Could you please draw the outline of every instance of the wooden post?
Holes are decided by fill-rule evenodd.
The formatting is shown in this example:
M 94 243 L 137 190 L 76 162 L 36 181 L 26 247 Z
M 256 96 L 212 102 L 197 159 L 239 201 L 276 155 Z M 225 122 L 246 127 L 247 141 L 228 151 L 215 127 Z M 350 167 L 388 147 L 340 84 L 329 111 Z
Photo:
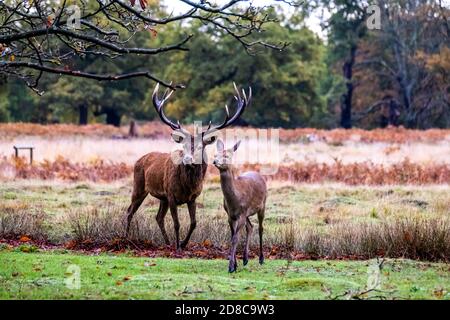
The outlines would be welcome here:
M 28 149 L 30 154 L 30 165 L 32 165 L 33 161 L 33 153 L 34 147 L 23 147 L 13 146 L 13 147 L 15 151 L 15 158 L 18 158 L 19 156 L 19 149 Z

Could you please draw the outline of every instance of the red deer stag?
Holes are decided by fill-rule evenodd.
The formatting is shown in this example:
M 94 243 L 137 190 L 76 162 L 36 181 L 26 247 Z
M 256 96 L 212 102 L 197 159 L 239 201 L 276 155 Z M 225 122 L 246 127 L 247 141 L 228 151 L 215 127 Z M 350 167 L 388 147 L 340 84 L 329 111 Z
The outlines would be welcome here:
M 207 161 L 204 153 L 205 147 L 216 140 L 215 132 L 231 125 L 241 116 L 249 102 L 251 95 L 251 88 L 248 99 L 244 90 L 242 98 L 235 85 L 237 105 L 236 113 L 230 118 L 227 105 L 225 120 L 219 125 L 211 128 L 211 122 L 207 129 L 193 135 L 181 127 L 180 122 L 174 123 L 163 112 L 164 105 L 173 92 L 167 89 L 161 99 L 157 98 L 159 85 L 156 85 L 152 98 L 153 104 L 161 120 L 173 130 L 171 136 L 175 142 L 183 145 L 183 150 L 178 150 L 172 153 L 151 152 L 145 155 L 137 161 L 134 167 L 134 183 L 131 204 L 127 211 L 127 219 L 126 236 L 128 237 L 133 216 L 148 194 L 160 200 L 159 208 L 156 217 L 157 222 L 166 244 L 170 244 L 164 225 L 164 220 L 168 210 L 170 210 L 174 225 L 177 251 L 186 247 L 196 226 L 196 198 L 200 195 L 207 168 Z M 177 206 L 187 204 L 190 217 L 190 227 L 185 239 L 180 244 L 179 233 L 180 224 L 178 218 Z
M 263 223 L 265 211 L 265 206 L 267 194 L 267 189 L 265 181 L 259 173 L 255 172 L 246 172 L 237 177 L 234 176 L 232 164 L 232 156 L 239 146 L 240 141 L 236 143 L 233 148 L 225 150 L 223 142 L 219 139 L 217 142 L 217 153 L 213 162 L 220 172 L 220 177 L 221 187 L 224 197 L 224 207 L 227 214 L 231 232 L 231 244 L 229 256 L 229 272 L 235 272 L 237 268 L 236 250 L 239 238 L 240 229 L 245 225 L 246 231 L 246 235 L 243 259 L 244 266 L 248 263 L 248 254 L 250 238 L 253 230 L 253 226 L 249 218 L 253 215 L 257 214 L 259 225 L 259 240 L 260 244 L 259 261 L 262 265 L 264 261 L 262 240 L 263 232 Z

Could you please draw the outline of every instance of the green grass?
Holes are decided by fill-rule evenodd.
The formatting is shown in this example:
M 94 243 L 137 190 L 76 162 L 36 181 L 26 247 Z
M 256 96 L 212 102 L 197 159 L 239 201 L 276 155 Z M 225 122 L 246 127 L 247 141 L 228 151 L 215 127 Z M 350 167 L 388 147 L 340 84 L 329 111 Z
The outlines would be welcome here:
M 279 260 L 269 260 L 261 267 L 254 259 L 244 268 L 240 261 L 239 270 L 236 274 L 227 274 L 227 260 L 201 260 L 191 259 L 141 258 L 124 255 L 85 255 L 68 253 L 64 251 L 52 251 L 29 253 L 24 253 L 16 249 L 3 248 L 0 252 L 0 299 L 7 299 L 329 299 L 333 297 L 348 298 L 347 292 L 359 293 L 365 290 L 370 270 L 376 265 L 376 261 L 312 261 L 290 262 Z M 358 296 L 362 298 L 413 299 L 450 299 L 450 268 L 449 264 L 423 263 L 407 260 L 386 260 L 380 274 L 381 283 L 380 290 Z M 68 289 L 65 282 L 76 273 L 75 265 L 80 271 L 80 289 Z

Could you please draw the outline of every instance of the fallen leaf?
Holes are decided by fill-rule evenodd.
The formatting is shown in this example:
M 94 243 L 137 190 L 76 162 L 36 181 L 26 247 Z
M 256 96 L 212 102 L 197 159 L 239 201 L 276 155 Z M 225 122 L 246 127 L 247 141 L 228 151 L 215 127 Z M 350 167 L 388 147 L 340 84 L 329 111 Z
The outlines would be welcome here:
M 146 262 L 145 261 L 144 266 L 147 267 L 152 266 L 156 266 L 156 263 Z
M 21 236 L 23 237 L 20 237 L 19 241 L 22 242 L 28 242 L 32 240 L 30 238 L 26 236 Z
M 211 247 L 212 245 L 211 241 L 207 239 L 203 241 L 202 245 L 206 247 Z

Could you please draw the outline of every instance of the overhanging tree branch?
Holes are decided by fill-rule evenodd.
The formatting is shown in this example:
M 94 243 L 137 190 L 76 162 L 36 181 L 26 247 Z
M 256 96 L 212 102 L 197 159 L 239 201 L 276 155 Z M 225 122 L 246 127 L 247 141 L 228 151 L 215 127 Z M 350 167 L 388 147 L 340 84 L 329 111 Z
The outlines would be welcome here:
M 197 20 L 218 30 L 238 41 L 249 53 L 258 46 L 282 51 L 289 43 L 282 42 L 275 44 L 265 42 L 252 36 L 262 31 L 265 24 L 275 21 L 266 13 L 267 7 L 256 7 L 251 4 L 240 5 L 246 0 L 231 0 L 220 6 L 214 6 L 205 1 L 178 0 L 190 7 L 186 12 L 178 15 L 168 15 L 156 6 L 145 8 L 146 1 L 115 0 L 77 1 L 80 16 L 75 18 L 69 2 L 65 0 L 35 0 L 31 2 L 20 0 L 0 1 L 0 24 L 0 73 L 13 74 L 26 82 L 31 88 L 36 89 L 43 74 L 50 73 L 81 77 L 103 81 L 115 81 L 139 77 L 149 78 L 173 89 L 182 87 L 181 84 L 170 85 L 168 81 L 156 78 L 150 70 L 132 72 L 124 74 L 97 74 L 71 69 L 74 59 L 80 56 L 100 56 L 107 59 L 128 55 L 155 55 L 171 51 L 188 51 L 187 45 L 194 35 L 190 34 L 171 44 L 161 44 L 154 48 L 131 46 L 132 39 L 141 32 L 151 31 L 155 37 L 162 26 L 186 20 Z M 40 71 L 36 74 L 29 74 L 30 70 Z M 74 27 L 73 19 L 78 19 Z

